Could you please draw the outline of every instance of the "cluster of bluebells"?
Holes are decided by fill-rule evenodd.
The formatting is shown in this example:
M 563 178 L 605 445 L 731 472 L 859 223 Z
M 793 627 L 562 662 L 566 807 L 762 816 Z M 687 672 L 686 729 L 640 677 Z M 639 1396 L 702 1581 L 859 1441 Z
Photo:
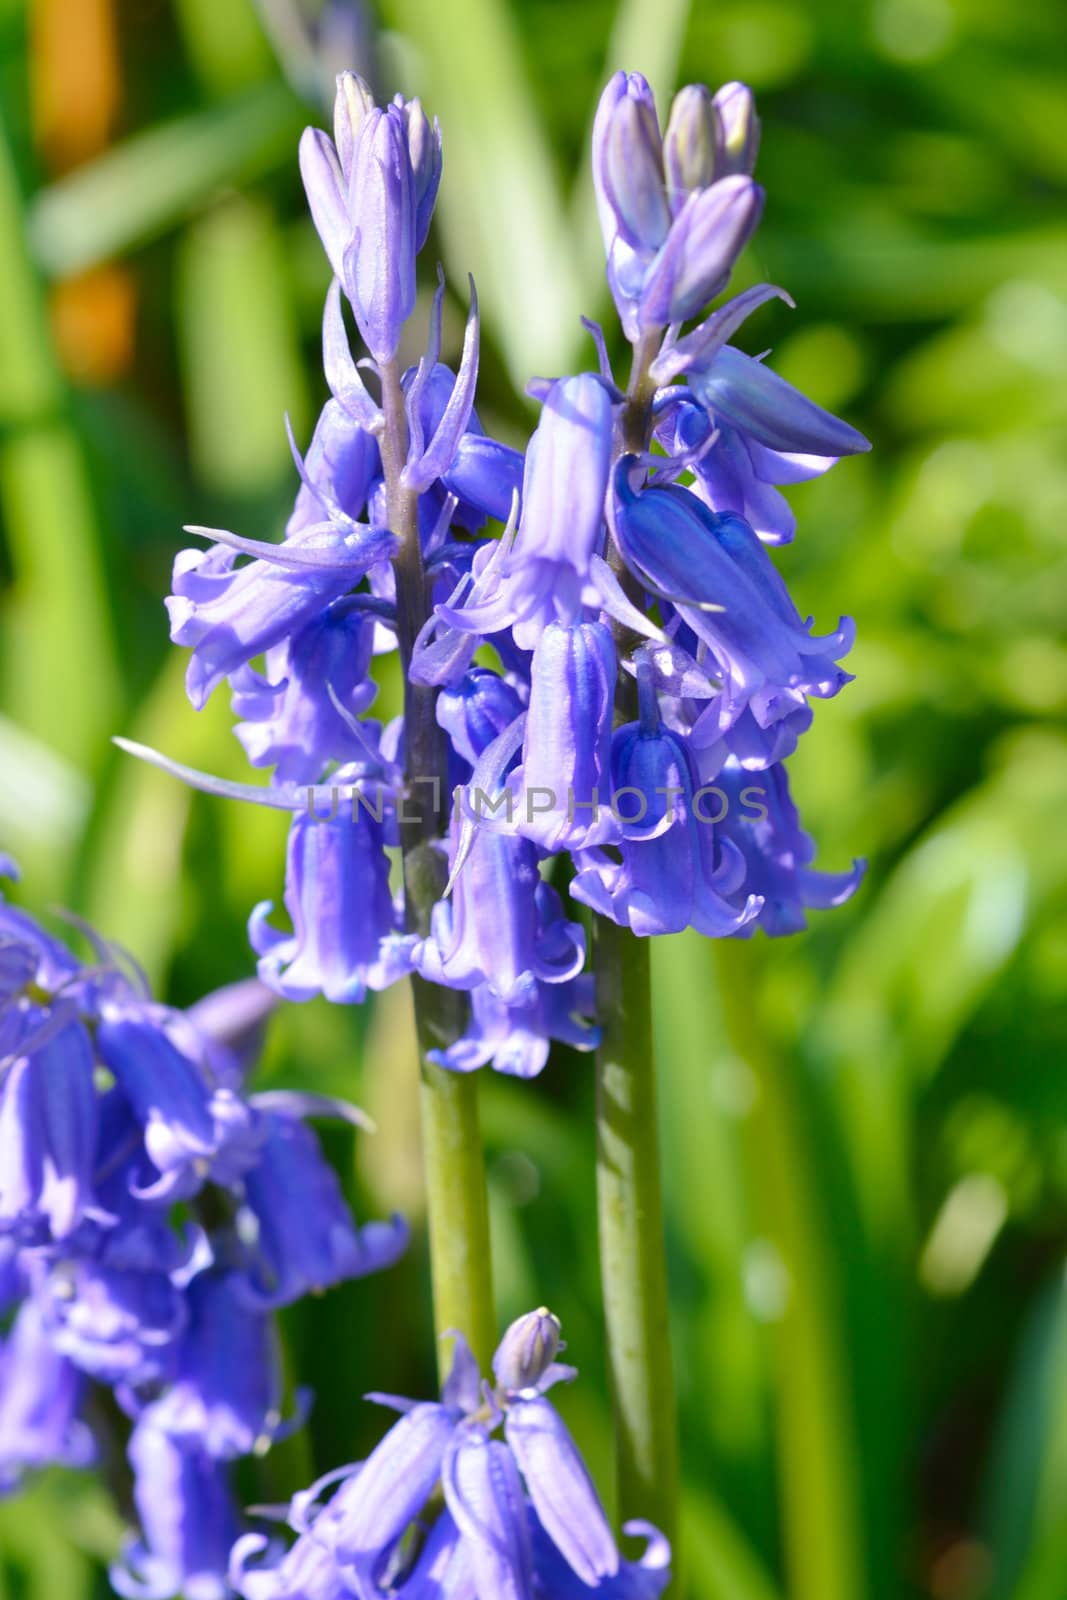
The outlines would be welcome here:
M 483 1379 L 465 1342 L 457 1335 L 452 1366 L 439 1402 L 418 1402 L 382 1394 L 368 1397 L 402 1414 L 365 1462 L 337 1470 L 295 1497 L 283 1517 L 298 1538 L 291 1545 L 251 1532 L 233 1548 L 231 1580 L 244 1600 L 372 1600 L 387 1594 L 399 1600 L 579 1600 L 594 1593 L 606 1600 L 655 1600 L 669 1580 L 669 1549 L 654 1528 L 633 1521 L 623 1531 L 646 1540 L 644 1554 L 634 1563 L 621 1556 L 586 1468 L 567 1428 L 546 1395 L 552 1386 L 577 1374 L 554 1359 L 561 1348 L 559 1322 L 544 1307 L 511 1324 L 493 1357 L 493 1382 Z
M 111 1575 L 118 1594 L 155 1600 L 183 1593 L 195 1600 L 219 1600 L 227 1593 L 228 1554 L 242 1527 L 229 1485 L 230 1462 L 265 1447 L 300 1420 L 306 1397 L 298 1395 L 286 1420 L 274 1313 L 304 1295 L 391 1264 L 405 1248 L 408 1230 L 401 1219 L 357 1227 L 306 1116 L 359 1116 L 341 1103 L 283 1091 L 247 1093 L 245 1080 L 272 997 L 256 981 L 217 992 L 184 1014 L 154 1002 L 130 958 L 90 933 L 94 959 L 87 965 L 25 913 L 0 897 L 0 1297 L 7 1328 L 0 1344 L 0 1491 L 11 1492 L 31 1470 L 51 1465 L 87 1466 L 113 1455 L 116 1413 L 128 1419 L 128 1459 L 140 1529 Z M 4 859 L 0 875 L 14 876 L 13 863 Z
M 816 872 L 783 766 L 812 719 L 811 704 L 845 685 L 851 623 L 820 633 L 797 610 L 770 554 L 795 533 L 782 487 L 816 476 L 867 441 L 729 342 L 750 313 L 785 291 L 762 284 L 714 307 L 760 217 L 764 194 L 753 178 L 759 127 L 747 88 L 683 88 L 663 129 L 645 79 L 619 72 L 604 91 L 594 124 L 593 166 L 611 293 L 634 358 L 628 390 L 617 385 L 601 330 L 591 323 L 597 369 L 530 384 L 542 414 L 524 455 L 485 433 L 475 409 L 480 327 L 474 289 L 458 368 L 440 360 L 444 281 L 438 283 L 422 358 L 402 372 L 398 355 L 416 304 L 416 260 L 428 236 L 441 173 L 441 135 L 416 100 L 380 105 L 352 73 L 338 79 L 333 137 L 308 129 L 299 156 L 312 216 L 333 273 L 322 324 L 327 401 L 298 468 L 301 485 L 282 541 L 259 541 L 218 529 L 190 529 L 207 544 L 179 554 L 168 606 L 173 640 L 190 649 L 187 689 L 196 708 L 226 685 L 250 764 L 270 774 L 264 785 L 228 785 L 139 751 L 203 787 L 291 812 L 282 919 L 268 901 L 253 910 L 249 930 L 262 984 L 282 997 L 353 1003 L 411 973 L 469 996 L 466 1029 L 431 1055 L 444 1068 L 538 1074 L 554 1040 L 589 1050 L 599 1037 L 580 906 L 643 937 L 691 928 L 715 938 L 801 929 L 808 909 L 846 901 L 862 871 Z M 669 1551 L 653 1529 L 640 1562 L 620 1557 L 583 1464 L 545 1392 L 558 1378 L 558 1324 L 543 1311 L 512 1325 L 484 1382 L 461 1340 L 440 1404 L 385 1400 L 403 1413 L 365 1463 L 330 1475 L 288 1508 L 294 1544 L 248 1534 L 235 1546 L 229 1577 L 246 1599 L 562 1600 L 591 1593 L 642 1600 L 667 1584 Z M 152 1377 L 163 1389 L 139 1417 L 164 1414 L 172 1444 L 183 1421 L 242 1450 L 273 1426 L 247 1397 L 249 1361 L 228 1398 L 208 1402 L 182 1370 Z M 436 840 L 443 888 L 432 907 L 405 905 L 393 862 L 417 785 L 454 795 L 447 828 Z M 192 1163 L 176 1149 L 177 1183 L 251 1187 L 248 1131 L 264 1111 L 239 1096 Z M 374 658 L 400 648 L 409 707 L 432 705 L 448 757 L 424 773 L 414 722 L 375 720 Z M 243 1273 L 240 1314 L 264 1300 L 242 1264 L 243 1233 L 228 1226 L 224 1273 Z M 172 1181 L 166 1168 L 129 1189 L 139 1205 Z M 202 1529 L 220 1529 L 210 1472 L 203 1482 Z M 286 1238 L 281 1282 L 298 1293 L 310 1276 L 290 1265 Z M 369 355 L 353 356 L 348 313 Z
M 334 274 L 323 318 L 324 367 L 330 395 L 299 468 L 301 486 L 282 542 L 257 542 L 221 530 L 191 529 L 211 543 L 178 556 L 169 606 L 173 639 L 191 650 L 187 681 L 194 706 L 226 683 L 250 763 L 271 773 L 260 789 L 186 778 L 292 812 L 281 926 L 268 902 L 253 911 L 249 928 L 263 983 L 285 997 L 352 1003 L 410 973 L 469 994 L 468 1029 L 435 1057 L 459 1072 L 487 1065 L 523 1077 L 541 1071 L 553 1040 L 591 1049 L 598 1039 L 584 928 L 557 892 L 642 936 L 693 929 L 717 938 L 802 929 L 808 908 L 838 905 L 853 893 L 863 869 L 820 873 L 790 795 L 784 763 L 812 718 L 811 702 L 838 693 L 854 631 L 847 619 L 823 634 L 798 613 L 770 553 L 795 531 L 781 487 L 815 476 L 867 441 L 729 341 L 752 310 L 785 291 L 760 284 L 691 322 L 721 293 L 761 214 L 764 193 L 752 177 L 759 127 L 747 88 L 687 86 L 675 98 L 664 130 L 645 79 L 619 72 L 604 91 L 595 121 L 593 163 L 612 296 L 636 358 L 629 392 L 619 389 L 596 325 L 597 370 L 530 384 L 542 413 L 524 456 L 484 433 L 474 407 L 480 329 L 474 292 L 458 371 L 440 361 L 441 281 L 422 358 L 400 376 L 407 450 L 398 487 L 417 501 L 417 532 L 430 607 L 403 663 L 409 684 L 432 694 L 448 746 L 447 771 L 413 771 L 402 717 L 384 726 L 373 718 L 375 655 L 398 648 L 398 537 L 390 526 L 383 441 L 394 426 L 385 391 L 363 377 L 394 375 L 402 336 L 416 303 L 416 256 L 426 240 L 441 173 L 441 137 L 416 100 L 379 107 L 355 75 L 339 78 L 333 137 L 308 129 L 300 162 L 313 219 Z M 448 885 L 427 920 L 394 891 L 390 860 L 405 802 L 420 783 L 456 795 L 446 839 Z M 344 318 L 346 301 L 370 356 L 355 360 Z

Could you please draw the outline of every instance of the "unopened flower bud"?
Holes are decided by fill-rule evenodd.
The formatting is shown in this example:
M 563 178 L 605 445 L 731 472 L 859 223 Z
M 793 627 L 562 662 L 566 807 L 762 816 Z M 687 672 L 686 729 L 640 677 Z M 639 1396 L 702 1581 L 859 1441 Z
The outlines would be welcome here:
M 708 186 L 716 176 L 716 154 L 720 126 L 710 93 L 706 86 L 694 84 L 683 88 L 674 98 L 664 139 L 664 159 L 668 194 L 673 210 L 677 212 L 688 193 Z
M 639 309 L 639 324 L 647 329 L 689 319 L 723 289 L 737 259 L 759 221 L 763 205 L 763 190 L 748 177 L 732 176 L 690 194 L 670 230 L 669 236 L 646 276 Z
M 374 95 L 365 80 L 355 73 L 349 71 L 338 74 L 334 113 L 334 134 L 336 147 L 345 179 L 350 177 L 355 146 L 364 118 L 375 106 Z
M 355 247 L 346 252 L 342 281 L 352 303 L 361 335 L 376 360 L 389 361 L 395 355 L 403 322 L 412 314 L 415 299 L 416 211 L 413 176 L 409 159 L 404 111 L 394 105 L 384 110 L 371 110 L 364 123 L 355 152 L 350 190 L 350 214 L 354 229 Z
M 611 80 L 601 99 L 594 129 L 593 166 L 606 245 L 618 234 L 635 249 L 658 249 L 671 223 L 664 181 L 662 144 L 653 94 L 642 75 L 619 73 Z
M 514 1321 L 506 1332 L 498 1347 L 493 1360 L 493 1366 L 498 1385 L 509 1393 L 535 1388 L 553 1362 L 560 1348 L 561 1323 L 546 1307 L 542 1307 Z
M 718 119 L 715 177 L 720 178 L 733 174 L 751 174 L 754 169 L 759 146 L 760 124 L 751 90 L 742 83 L 732 82 L 719 89 L 713 103 Z
M 416 98 L 409 102 L 402 102 L 406 121 L 408 148 L 413 176 L 416 211 L 416 250 L 421 249 L 427 235 L 440 181 L 442 165 L 440 126 L 435 118 L 432 124 Z

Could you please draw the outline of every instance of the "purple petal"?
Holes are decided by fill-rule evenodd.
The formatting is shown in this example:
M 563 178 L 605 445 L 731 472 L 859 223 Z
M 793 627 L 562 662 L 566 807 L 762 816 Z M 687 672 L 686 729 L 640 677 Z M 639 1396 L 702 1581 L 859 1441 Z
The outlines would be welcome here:
M 423 1403 L 396 1422 L 368 1458 L 357 1477 L 340 1492 L 333 1505 L 337 1509 L 334 1546 L 339 1565 L 352 1567 L 359 1581 L 374 1583 L 384 1570 L 393 1547 L 422 1508 L 438 1482 L 444 1457 L 456 1427 L 456 1414 L 440 1404 Z
M 470 282 L 471 306 L 467 322 L 460 368 L 452 391 L 433 437 L 421 455 L 405 464 L 401 479 L 403 487 L 422 493 L 443 474 L 453 459 L 459 439 L 469 424 L 473 404 L 479 364 L 479 325 L 477 295 L 472 276 Z
M 544 1528 L 577 1575 L 590 1586 L 596 1586 L 602 1578 L 612 1576 L 619 1570 L 619 1555 L 593 1483 L 571 1435 L 550 1402 L 541 1397 L 512 1404 L 507 1412 L 506 1437 L 524 1478 L 535 1509 Z
M 840 456 L 864 452 L 870 448 L 869 442 L 856 429 L 822 409 L 764 364 L 727 345 L 718 352 L 708 369 L 693 381 L 694 391 L 709 408 L 722 416 L 757 442 L 775 451 L 822 456 Z
M 534 1600 L 532 1557 L 524 1495 L 516 1466 L 506 1445 L 492 1439 L 480 1428 L 461 1429 L 448 1452 L 442 1473 L 446 1502 L 469 1554 L 478 1594 L 498 1600 Z

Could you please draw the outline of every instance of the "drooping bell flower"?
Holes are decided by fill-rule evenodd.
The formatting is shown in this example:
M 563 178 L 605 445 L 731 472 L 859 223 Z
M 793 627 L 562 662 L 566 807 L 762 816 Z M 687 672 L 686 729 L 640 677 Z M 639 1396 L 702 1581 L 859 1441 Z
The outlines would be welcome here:
M 328 817 L 305 811 L 296 814 L 290 827 L 286 871 L 285 906 L 294 927 L 291 935 L 279 931 L 268 922 L 273 903 L 264 901 L 253 910 L 249 923 L 249 938 L 259 958 L 258 969 L 262 982 L 286 999 L 304 1001 L 321 994 L 335 1003 L 361 1004 L 368 989 L 381 990 L 410 971 L 410 942 L 403 937 L 401 907 L 389 887 L 389 865 L 384 849 L 384 819 L 380 792 L 360 798 L 357 792 L 358 777 L 346 786 L 344 770 L 336 774 L 336 804 Z
M 640 581 L 671 604 L 706 647 L 723 687 L 717 710 L 720 729 L 726 730 L 749 705 L 763 728 L 797 709 L 805 696 L 830 697 L 850 679 L 836 663 L 851 647 L 855 631 L 849 619 L 841 619 L 835 633 L 820 637 L 810 634 L 811 621 L 803 622 L 768 554 L 750 527 L 737 516 L 712 514 L 691 492 L 675 485 L 656 485 L 635 492 L 629 480 L 633 457 L 623 457 L 616 475 L 617 510 L 616 529 L 625 560 Z
M 764 200 L 764 190 L 747 176 L 733 174 L 688 195 L 665 240 L 644 275 L 637 312 L 638 325 L 643 331 L 689 320 L 726 287 L 735 263 L 760 222 Z
M 744 861 L 736 847 L 722 838 L 710 819 L 715 813 L 704 799 L 685 739 L 660 724 L 648 683 L 640 679 L 642 720 L 618 728 L 613 741 L 612 767 L 615 803 L 622 826 L 617 859 L 598 849 L 577 853 L 578 873 L 571 886 L 571 896 L 640 936 L 679 932 L 690 926 L 707 937 L 722 937 L 734 933 L 757 915 L 761 902 L 756 895 L 743 896 Z
M 415 965 L 424 978 L 453 988 L 472 989 L 485 984 L 493 997 L 507 1005 L 531 1005 L 536 1001 L 538 983 L 565 983 L 581 972 L 585 957 L 585 935 L 581 925 L 565 920 L 558 894 L 540 877 L 536 847 L 529 841 L 486 826 L 474 826 L 463 864 L 457 868 L 451 897 L 438 901 L 432 912 L 430 936 L 415 948 Z M 452 820 L 452 863 L 456 867 L 462 834 L 461 807 L 455 807 Z M 477 807 L 481 800 L 477 792 L 467 802 Z
M 73 1257 L 48 1266 L 42 1263 L 34 1289 L 54 1346 L 78 1368 L 102 1383 L 134 1387 L 163 1381 L 171 1372 L 175 1349 L 188 1320 L 185 1295 L 174 1275 L 165 1270 L 126 1270 L 93 1260 Z
M 514 493 L 522 486 L 523 454 L 485 434 L 472 403 L 477 372 L 476 320 L 469 320 L 467 347 L 458 374 L 435 358 L 439 333 L 436 313 L 430 348 L 418 368 L 408 370 L 403 379 L 411 442 L 403 482 L 420 493 L 419 514 L 425 548 L 429 531 L 441 517 L 445 494 L 453 496 L 456 504 L 449 520 L 476 533 L 490 516 L 506 522 Z
M 487 747 L 523 712 L 523 702 L 516 687 L 505 678 L 487 668 L 473 667 L 456 684 L 441 691 L 436 700 L 436 720 L 448 734 L 452 752 L 472 770 Z
M 350 724 L 371 706 L 378 688 L 369 677 L 375 620 L 357 596 L 333 602 L 302 630 L 271 655 L 268 678 L 246 667 L 233 677 L 233 709 L 243 720 L 234 729 L 254 767 L 274 767 L 277 782 L 317 783 L 330 763 L 344 764 L 362 759 L 366 755 Z
M 188 1322 L 176 1348 L 168 1387 L 141 1412 L 144 1423 L 182 1443 L 184 1449 L 197 1448 L 216 1460 L 248 1455 L 280 1434 L 282 1379 L 276 1331 L 267 1313 L 253 1309 L 241 1291 L 239 1274 L 209 1270 L 194 1277 L 187 1290 Z
M 548 1592 L 550 1566 L 557 1561 L 576 1582 L 606 1594 L 624 1567 L 591 1480 L 571 1436 L 546 1395 L 553 1384 L 576 1375 L 554 1359 L 560 1348 L 558 1322 L 543 1308 L 511 1325 L 494 1358 L 495 1385 L 485 1384 L 465 1343 L 457 1337 L 452 1369 L 439 1403 L 417 1403 L 386 1396 L 370 1396 L 403 1412 L 362 1466 L 331 1474 L 293 1501 L 289 1521 L 301 1536 L 288 1555 L 270 1551 L 259 1535 L 240 1541 L 232 1568 L 234 1586 L 248 1600 L 285 1600 L 305 1593 L 313 1600 L 334 1600 L 338 1594 L 374 1595 L 386 1588 L 407 1600 L 468 1600 L 490 1594 L 503 1600 L 532 1600 Z M 532 1515 L 553 1554 L 535 1567 Z M 329 1556 L 339 1587 L 331 1588 L 328 1564 L 312 1552 L 312 1544 Z M 311 1577 L 306 1591 L 295 1584 L 297 1563 Z M 328 1504 L 316 1505 L 322 1491 L 337 1486 Z M 410 1543 L 409 1534 L 415 1526 L 423 1536 Z M 505 1439 L 494 1437 L 503 1421 Z
M 733 513 L 745 519 L 764 543 L 775 545 L 789 543 L 795 534 L 795 515 L 778 487 L 809 480 L 833 467 L 838 457 L 769 451 L 719 417 L 715 418 L 692 398 L 682 398 L 672 404 L 670 420 L 656 431 L 669 453 L 688 452 L 693 456 L 694 492 L 712 511 Z
M 713 783 L 727 759 L 733 758 L 742 769 L 752 772 L 760 772 L 786 759 L 795 752 L 799 738 L 812 724 L 813 714 L 806 701 L 798 695 L 796 708 L 783 714 L 766 728 L 761 727 L 749 707 L 725 731 L 720 728 L 720 706 L 714 702 L 698 713 L 689 728 L 688 739 L 701 783 Z
M 847 872 L 831 873 L 812 869 L 815 843 L 803 829 L 789 789 L 785 768 L 778 764 L 762 772 L 748 772 L 732 757 L 714 780 L 726 801 L 721 830 L 740 852 L 745 862 L 745 887 L 763 900 L 758 917 L 737 931 L 748 937 L 758 926 L 771 936 L 789 935 L 806 928 L 806 909 L 829 909 L 844 903 L 854 894 L 864 876 L 865 862 L 857 860 Z
M 96 1051 L 113 1076 L 142 1130 L 145 1148 L 160 1176 L 145 1194 L 159 1198 L 187 1196 L 197 1190 L 219 1162 L 232 1156 L 239 1167 L 248 1156 L 247 1142 L 253 1133 L 247 1111 L 231 1089 L 211 1085 L 200 1062 L 185 1052 L 168 1029 L 168 1009 L 113 997 L 103 1004 L 95 1035 Z
M 93 1173 L 96 1146 L 97 1108 L 92 1045 L 85 1029 L 76 1019 L 50 1035 L 38 1033 L 44 1013 L 33 1007 L 21 1020 L 29 1030 L 29 1053 L 11 1061 L 0 1082 L 0 1233 L 13 1232 L 23 1243 L 36 1244 L 68 1238 L 94 1206 Z M 35 1031 L 44 1042 L 31 1048 Z
M 544 628 L 555 619 L 568 624 L 578 619 L 583 603 L 600 604 L 604 564 L 600 559 L 604 522 L 604 503 L 611 461 L 615 400 L 599 376 L 587 373 L 554 382 L 545 395 L 541 418 L 527 450 L 523 481 L 522 510 L 514 545 L 503 539 L 483 565 L 475 565 L 475 580 L 467 594 L 436 610 L 450 625 L 463 631 L 488 635 L 511 626 L 516 641 L 522 649 L 532 649 Z
M 548 853 L 608 842 L 617 832 L 609 802 L 612 723 L 617 672 L 615 647 L 610 629 L 600 622 L 580 622 L 570 625 L 550 623 L 541 635 L 532 657 L 530 695 L 520 764 L 507 781 L 514 796 L 515 827 Z
M 511 1007 L 496 997 L 486 983 L 470 991 L 470 1015 L 465 1033 L 445 1049 L 428 1052 L 428 1059 L 451 1070 L 469 1072 L 489 1064 L 495 1071 L 525 1079 L 540 1074 L 548 1060 L 551 1043 L 557 1041 L 584 1052 L 597 1048 L 601 1034 L 595 1022 L 595 988 L 592 974 L 582 974 L 564 983 L 538 983 L 534 999 Z
M 142 1532 L 125 1543 L 121 1560 L 110 1569 L 111 1587 L 126 1600 L 169 1600 L 178 1593 L 190 1600 L 224 1600 L 230 1592 L 226 1576 L 230 1552 L 240 1530 L 225 1466 L 193 1446 L 186 1448 L 145 1420 L 135 1426 L 127 1452 L 134 1472 L 134 1498 Z
M 397 542 L 384 526 L 361 520 L 381 472 L 379 449 L 372 434 L 331 398 L 322 411 L 305 459 L 297 459 L 302 482 L 283 542 L 276 544 L 244 539 L 220 529 L 189 529 L 218 541 L 207 549 L 184 549 L 175 560 L 171 596 L 166 600 L 173 642 L 193 649 L 185 681 L 191 703 L 199 710 L 222 680 L 311 624 L 323 609 L 356 585 L 372 566 L 390 556 Z M 236 567 L 237 555 L 244 553 L 253 558 L 246 566 Z
M 694 363 L 688 374 L 693 392 L 717 423 L 726 422 L 751 442 L 771 452 L 833 459 L 870 450 L 869 441 L 850 425 L 818 406 L 764 363 L 726 344 L 717 349 L 708 364 Z
M 286 529 L 288 539 L 322 521 L 332 505 L 353 520 L 363 516 L 382 471 L 379 445 L 375 434 L 358 419 L 353 417 L 336 398 L 329 398 L 321 411 L 305 456 L 300 463 L 301 482 Z
M 223 679 L 311 622 L 325 606 L 347 593 L 375 563 L 390 556 L 396 541 L 387 530 L 357 523 L 349 536 L 320 522 L 273 546 L 244 541 L 256 559 L 238 569 L 232 534 L 206 551 L 192 549 L 180 552 L 174 564 L 173 593 L 167 600 L 173 642 L 193 649 L 185 680 L 190 702 L 199 710 Z
M 80 1374 L 54 1347 L 37 1306 L 31 1298 L 22 1304 L 7 1335 L 0 1342 L 0 1495 L 18 1487 L 24 1472 L 52 1466 L 83 1467 L 90 1465 L 96 1449 L 89 1429 L 79 1416 L 84 1384 Z
M 360 1277 L 393 1264 L 407 1247 L 409 1232 L 405 1219 L 395 1215 L 390 1222 L 372 1222 L 357 1228 L 333 1168 L 325 1161 L 316 1135 L 296 1116 L 270 1111 L 265 1114 L 267 1132 L 257 1162 L 244 1179 L 240 1231 L 246 1254 L 246 1269 L 239 1282 L 239 1293 L 247 1303 L 267 1307 L 283 1307 L 311 1292 L 319 1292 L 349 1278 Z

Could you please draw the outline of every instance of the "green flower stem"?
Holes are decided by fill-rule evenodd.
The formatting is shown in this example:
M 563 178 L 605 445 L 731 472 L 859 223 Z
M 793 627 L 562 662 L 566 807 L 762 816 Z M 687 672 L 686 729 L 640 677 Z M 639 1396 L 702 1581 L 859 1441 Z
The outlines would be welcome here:
M 678 1590 L 677 1531 L 679 1486 L 677 1422 L 669 1328 L 668 1296 L 658 1138 L 649 945 L 609 920 L 595 917 L 593 933 L 598 1015 L 604 1033 L 597 1055 L 597 1176 L 600 1259 L 608 1359 L 614 1417 L 619 1519 L 645 1518 L 661 1529 L 675 1547 L 674 1586 Z M 643 452 L 648 447 L 653 384 L 648 370 L 661 338 L 653 329 L 635 346 L 628 390 L 619 425 L 618 452 Z M 622 723 L 637 715 L 633 679 L 622 673 L 616 695 L 616 719 Z M 610 550 L 612 564 L 636 604 L 644 599 L 615 549 Z M 615 629 L 620 659 L 641 642 L 627 630 Z
M 597 1057 L 597 1185 L 602 1286 L 609 1366 L 615 1420 L 618 1499 L 621 1521 L 639 1516 L 653 1522 L 676 1544 L 678 1489 L 678 1445 L 668 1314 L 668 1299 L 658 1142 L 648 943 L 606 919 L 595 919 L 594 944 L 598 1005 L 604 1035 Z
M 438 1335 L 461 1331 L 485 1372 L 496 1342 L 496 1322 L 492 1288 L 487 1193 L 476 1076 L 453 1074 L 426 1061 L 428 1051 L 450 1044 L 463 1033 L 467 1004 L 460 993 L 413 978 L 412 983 L 421 1062 L 421 1116 L 435 1324 Z M 396 362 L 382 366 L 382 399 L 385 424 L 381 440 L 390 526 L 401 542 L 394 564 L 397 583 L 398 637 L 405 674 L 406 781 L 400 823 L 408 929 L 424 936 L 429 930 L 430 915 L 445 886 L 446 863 L 437 843 L 445 831 L 447 812 L 447 746 L 435 715 L 436 690 L 409 682 L 408 668 L 415 639 L 431 608 L 417 531 L 417 497 L 403 488 L 400 479 L 407 448 L 407 428 Z M 439 1364 L 443 1372 L 450 1362 L 450 1351 L 439 1345 Z

